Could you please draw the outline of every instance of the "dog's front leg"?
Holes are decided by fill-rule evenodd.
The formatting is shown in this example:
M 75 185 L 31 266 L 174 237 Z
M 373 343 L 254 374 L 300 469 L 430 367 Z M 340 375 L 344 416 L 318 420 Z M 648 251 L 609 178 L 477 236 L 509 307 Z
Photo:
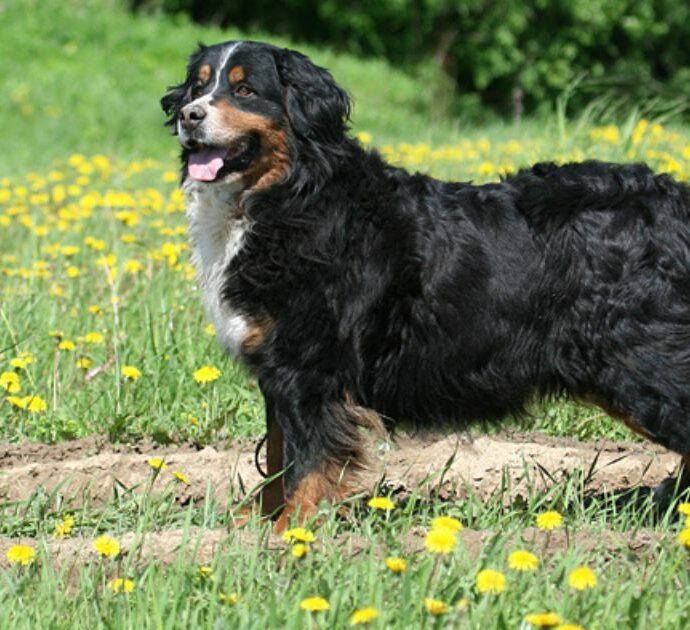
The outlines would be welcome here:
M 275 399 L 275 418 L 282 434 L 284 471 L 282 480 L 285 496 L 285 507 L 275 525 L 276 532 L 284 531 L 291 523 L 302 524 L 316 514 L 322 501 L 334 502 L 341 499 L 351 491 L 352 474 L 361 464 L 360 426 L 363 422 L 346 402 L 315 402 L 313 398 L 304 401 L 298 396 Z
M 274 405 L 270 397 L 265 396 L 266 416 L 266 473 L 269 479 L 255 499 L 259 505 L 259 512 L 263 517 L 277 518 L 281 510 L 285 505 L 284 481 L 283 477 L 284 469 L 284 442 L 282 429 L 276 417 Z

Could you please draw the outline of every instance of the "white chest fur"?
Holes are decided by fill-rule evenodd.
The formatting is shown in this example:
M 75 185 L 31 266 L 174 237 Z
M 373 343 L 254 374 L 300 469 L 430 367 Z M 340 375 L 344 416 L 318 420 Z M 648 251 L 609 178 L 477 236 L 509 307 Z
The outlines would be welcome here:
M 187 216 L 189 221 L 192 250 L 192 261 L 196 269 L 198 280 L 208 314 L 216 329 L 219 341 L 235 356 L 239 355 L 241 345 L 247 334 L 248 328 L 247 318 L 235 310 L 232 304 L 222 298 L 225 274 L 229 264 L 242 248 L 244 236 L 247 229 L 247 222 L 238 209 L 236 192 L 232 186 L 200 184 L 188 179 L 183 186 L 188 199 Z

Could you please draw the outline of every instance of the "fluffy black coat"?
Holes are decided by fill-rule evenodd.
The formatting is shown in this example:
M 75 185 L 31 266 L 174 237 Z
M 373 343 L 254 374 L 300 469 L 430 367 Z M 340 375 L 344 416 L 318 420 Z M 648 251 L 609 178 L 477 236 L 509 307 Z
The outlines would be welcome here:
M 243 357 L 258 377 L 267 402 L 269 430 L 275 421 L 284 435 L 285 492 L 288 503 L 311 473 L 326 475 L 329 462 L 340 468 L 361 459 L 359 427 L 374 410 L 389 424 L 408 419 L 424 425 L 451 421 L 461 425 L 479 419 L 496 420 L 518 411 L 535 396 L 564 395 L 598 404 L 653 440 L 684 455 L 690 452 L 690 188 L 665 175 L 656 175 L 644 165 L 619 165 L 592 161 L 568 165 L 539 164 L 498 183 L 479 185 L 446 182 L 391 166 L 347 135 L 348 99 L 329 74 L 299 54 L 262 45 L 275 61 L 292 162 L 286 177 L 266 189 L 247 192 L 242 209 L 252 226 L 243 246 L 227 270 L 222 297 L 241 312 L 272 321 L 262 345 Z

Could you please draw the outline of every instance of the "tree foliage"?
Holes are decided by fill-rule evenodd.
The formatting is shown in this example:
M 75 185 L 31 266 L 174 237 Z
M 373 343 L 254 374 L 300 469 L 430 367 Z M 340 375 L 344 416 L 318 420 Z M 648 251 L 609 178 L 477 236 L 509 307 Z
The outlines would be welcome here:
M 474 0 L 288 0 L 255 0 L 249 4 L 222 0 L 131 0 L 134 8 L 186 13 L 196 20 L 290 36 L 292 40 L 322 43 L 362 55 L 382 56 L 397 64 L 418 69 L 431 58 L 454 82 L 460 94 L 474 95 L 478 102 L 504 112 L 520 106 L 530 111 L 550 103 L 576 78 L 586 77 L 586 83 L 599 89 L 617 89 L 636 99 L 657 95 L 685 95 L 690 77 L 690 4 L 676 0 Z M 430 82 L 439 75 L 430 71 Z

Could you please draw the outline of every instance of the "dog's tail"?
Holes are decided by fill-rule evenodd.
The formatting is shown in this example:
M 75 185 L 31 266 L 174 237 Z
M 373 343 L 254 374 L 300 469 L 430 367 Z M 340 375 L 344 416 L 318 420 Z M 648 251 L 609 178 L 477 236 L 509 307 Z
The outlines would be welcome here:
M 616 210 L 634 208 L 646 215 L 651 223 L 653 213 L 666 210 L 683 217 L 690 218 L 690 188 L 665 174 L 657 175 L 645 164 L 615 164 L 592 160 L 579 163 L 571 163 L 560 166 L 553 163 L 539 163 L 528 169 L 522 170 L 507 180 L 514 190 L 517 208 L 536 230 L 557 229 L 567 223 L 571 217 L 584 211 Z

